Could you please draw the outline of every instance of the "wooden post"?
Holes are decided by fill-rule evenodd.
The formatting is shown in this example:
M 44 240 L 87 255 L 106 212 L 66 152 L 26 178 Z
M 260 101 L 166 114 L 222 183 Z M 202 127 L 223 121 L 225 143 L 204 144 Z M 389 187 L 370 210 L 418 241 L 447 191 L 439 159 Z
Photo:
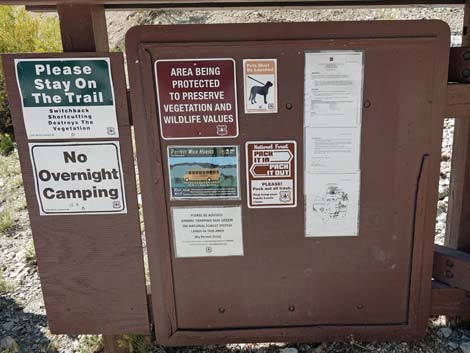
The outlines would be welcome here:
M 122 336 L 110 335 L 103 335 L 103 341 L 104 345 L 105 353 L 127 353 L 128 351 L 125 347 L 121 347 L 119 344 L 119 338 Z
M 107 27 L 106 23 L 105 10 L 103 5 L 86 5 L 69 3 L 57 5 L 57 9 L 59 17 L 63 50 L 65 52 L 95 52 L 99 51 L 108 52 L 109 50 Z M 104 348 L 106 353 L 121 353 L 122 351 L 118 345 L 118 336 L 110 335 L 103 335 Z
M 447 224 L 445 245 L 449 247 L 468 252 L 470 252 L 470 120 L 466 119 L 456 119 L 455 122 L 451 172 L 451 179 L 449 197 L 449 210 L 447 218 Z M 470 0 L 466 0 L 464 14 L 464 21 L 462 39 L 462 46 L 470 46 Z
M 59 16 L 63 48 L 63 52 L 89 52 L 100 51 L 109 52 L 109 46 L 104 5 L 87 5 L 68 3 L 57 5 L 57 8 Z

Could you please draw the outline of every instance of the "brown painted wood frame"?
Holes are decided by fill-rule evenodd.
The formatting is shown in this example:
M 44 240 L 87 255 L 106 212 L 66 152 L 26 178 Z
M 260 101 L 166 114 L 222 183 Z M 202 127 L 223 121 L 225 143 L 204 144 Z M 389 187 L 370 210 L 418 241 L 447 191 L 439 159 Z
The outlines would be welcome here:
M 211 0 L 196 1 L 192 0 L 90 0 L 86 1 L 82 0 L 69 1 L 59 0 L 0 0 L 0 4 L 29 5 L 34 9 L 41 11 L 44 10 L 49 11 L 53 10 L 55 5 L 69 2 L 78 3 L 83 3 L 95 5 L 104 5 L 107 9 L 158 8 L 237 8 L 281 7 L 311 7 L 315 6 L 331 8 L 331 7 L 378 6 L 409 6 L 426 5 L 430 6 L 449 5 L 462 5 L 466 0 L 416 0 L 412 1 L 408 0 Z
M 139 218 L 136 189 L 134 164 L 122 53 L 95 53 L 37 54 L 4 54 L 2 58 L 20 160 L 29 215 L 37 256 L 38 266 L 50 330 L 56 334 L 110 334 L 149 333 L 149 323 Z M 28 147 L 28 143 L 39 140 L 28 140 L 25 129 L 20 96 L 17 85 L 14 62 L 14 58 L 80 58 L 82 57 L 109 57 L 111 61 L 111 71 L 114 87 L 119 133 L 119 139 L 75 139 L 74 142 L 95 142 L 105 140 L 119 141 L 120 145 L 128 210 L 128 214 L 110 215 L 74 215 L 40 216 L 34 188 L 34 180 Z M 39 142 L 63 142 L 67 139 L 52 139 Z
M 275 341 L 318 341 L 347 339 L 351 334 L 358 340 L 396 339 L 406 340 L 419 338 L 424 334 L 431 307 L 431 282 L 433 239 L 428 234 L 434 234 L 435 205 L 429 202 L 437 198 L 438 173 L 429 174 L 431 163 L 428 157 L 423 160 L 421 176 L 417 184 L 416 212 L 408 319 L 406 324 L 357 326 L 339 325 L 253 329 L 247 328 L 203 331 L 178 329 L 176 317 L 171 262 L 170 243 L 166 193 L 162 167 L 163 163 L 154 93 L 154 84 L 151 58 L 145 47 L 150 44 L 205 42 L 242 41 L 337 39 L 370 38 L 373 32 L 373 38 L 432 37 L 438 42 L 441 49 L 449 46 L 448 27 L 440 21 L 410 21 L 406 26 L 400 21 L 350 23 L 323 23 L 255 24 L 232 25 L 153 26 L 136 27 L 127 32 L 126 43 L 131 90 L 132 111 L 136 132 L 139 168 L 142 187 L 147 240 L 151 273 L 152 299 L 157 338 L 160 343 L 166 345 L 189 345 L 230 342 Z M 433 86 L 433 99 L 434 105 L 432 120 L 438 126 L 445 113 L 447 81 L 448 51 L 435 52 L 436 64 L 433 75 L 442 79 Z M 440 147 L 438 143 L 433 148 L 432 171 L 438 170 Z M 434 139 L 439 140 L 441 130 L 433 130 Z

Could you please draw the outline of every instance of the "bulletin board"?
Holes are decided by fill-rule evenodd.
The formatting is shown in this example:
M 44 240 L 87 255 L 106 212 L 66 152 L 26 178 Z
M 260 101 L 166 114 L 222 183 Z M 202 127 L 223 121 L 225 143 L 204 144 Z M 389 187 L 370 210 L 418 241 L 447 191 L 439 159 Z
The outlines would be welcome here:
M 126 38 L 132 105 L 149 253 L 153 308 L 157 338 L 164 345 L 178 345 L 254 341 L 313 341 L 355 338 L 364 340 L 417 338 L 424 335 L 429 314 L 431 268 L 442 124 L 445 107 L 449 37 L 448 25 L 438 21 L 377 21 L 373 22 L 158 26 L 133 27 Z

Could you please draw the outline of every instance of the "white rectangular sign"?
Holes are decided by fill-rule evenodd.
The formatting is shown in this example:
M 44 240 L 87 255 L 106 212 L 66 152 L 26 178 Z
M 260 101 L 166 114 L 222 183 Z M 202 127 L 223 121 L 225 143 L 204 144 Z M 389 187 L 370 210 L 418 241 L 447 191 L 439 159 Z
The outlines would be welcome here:
M 119 146 L 118 142 L 105 141 L 92 143 L 30 143 L 29 146 L 34 175 L 36 194 L 41 215 L 78 214 L 106 214 L 127 213 L 124 184 Z
M 327 51 L 305 52 L 305 61 L 304 86 L 305 90 L 304 105 L 304 155 L 305 233 L 305 237 L 346 236 L 358 236 L 360 188 L 360 162 L 364 61 L 363 51 L 345 50 Z
M 175 207 L 171 209 L 173 229 L 174 242 L 176 257 L 201 257 L 224 256 L 243 256 L 243 244 L 241 206 L 223 206 L 215 207 Z
M 46 139 L 65 138 L 69 139 L 86 138 L 99 138 L 118 137 L 118 127 L 114 91 L 111 73 L 111 63 L 109 58 L 42 58 L 38 59 L 16 59 L 15 62 L 17 82 L 21 98 L 25 127 L 29 139 Z

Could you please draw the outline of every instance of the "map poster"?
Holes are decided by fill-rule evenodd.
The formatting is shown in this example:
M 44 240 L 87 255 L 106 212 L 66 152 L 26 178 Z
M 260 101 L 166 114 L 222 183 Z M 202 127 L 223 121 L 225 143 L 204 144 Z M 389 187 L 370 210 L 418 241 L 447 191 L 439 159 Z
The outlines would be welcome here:
M 238 146 L 168 146 L 168 162 L 170 185 L 170 196 L 171 200 L 186 199 L 240 199 L 239 176 L 239 150 Z
M 309 182 L 305 187 L 305 205 L 307 217 L 306 216 L 305 233 L 305 237 L 324 236 L 350 236 L 358 234 L 359 195 L 360 185 L 360 172 L 349 173 L 314 174 L 309 177 Z

